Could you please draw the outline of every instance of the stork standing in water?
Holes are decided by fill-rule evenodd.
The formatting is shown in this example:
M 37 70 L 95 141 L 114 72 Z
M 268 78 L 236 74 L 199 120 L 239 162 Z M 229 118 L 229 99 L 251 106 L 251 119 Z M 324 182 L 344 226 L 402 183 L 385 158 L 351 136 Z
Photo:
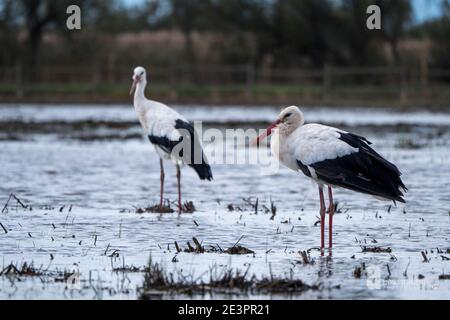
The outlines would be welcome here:
M 332 248 L 332 234 L 333 216 L 335 208 L 333 201 L 333 187 L 340 187 L 361 193 L 368 194 L 384 200 L 398 201 L 404 203 L 403 194 L 407 189 L 401 179 L 401 173 L 397 167 L 385 159 L 370 147 L 370 143 L 366 138 L 331 127 L 319 124 L 304 124 L 304 116 L 297 106 L 292 106 L 283 110 L 275 122 L 267 128 L 265 132 L 257 138 L 257 143 L 272 134 L 271 145 L 272 152 L 285 166 L 295 171 L 300 171 L 318 184 L 320 203 L 321 249 L 325 246 L 325 217 L 326 209 L 324 197 L 324 186 L 328 186 L 329 204 L 328 208 L 329 218 L 329 248 Z
M 133 83 L 130 91 L 130 95 L 134 93 L 134 107 L 138 115 L 140 123 L 149 139 L 154 146 L 160 158 L 160 208 L 163 208 L 164 180 L 165 176 L 163 163 L 163 159 L 170 159 L 175 163 L 177 180 L 178 196 L 178 210 L 180 214 L 182 210 L 181 191 L 181 176 L 180 165 L 187 164 L 195 170 L 201 180 L 206 180 L 211 181 L 213 178 L 211 169 L 203 152 L 200 142 L 193 126 L 181 115 L 167 106 L 161 103 L 147 99 L 144 93 L 147 82 L 146 75 L 146 70 L 142 67 L 134 68 Z

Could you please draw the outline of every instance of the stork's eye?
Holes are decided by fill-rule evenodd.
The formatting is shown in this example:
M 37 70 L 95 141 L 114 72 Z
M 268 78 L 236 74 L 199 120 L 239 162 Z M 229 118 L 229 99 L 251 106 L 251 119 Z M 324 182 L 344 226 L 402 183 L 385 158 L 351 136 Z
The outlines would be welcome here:
M 284 120 L 285 119 L 291 116 L 292 114 L 293 113 L 288 113 L 284 116 Z
M 145 73 L 142 71 L 140 75 L 141 76 Z

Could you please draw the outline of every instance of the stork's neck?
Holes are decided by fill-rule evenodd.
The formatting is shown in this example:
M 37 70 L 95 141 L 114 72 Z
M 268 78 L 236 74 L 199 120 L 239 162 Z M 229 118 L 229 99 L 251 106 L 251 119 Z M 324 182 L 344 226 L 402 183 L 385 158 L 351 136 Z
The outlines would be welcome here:
M 144 102 L 142 101 L 146 100 L 145 93 L 145 88 L 147 84 L 147 83 L 146 79 L 142 79 L 144 80 L 140 81 L 137 83 L 134 95 L 134 99 L 136 107 L 137 106 L 142 104 L 139 102 Z
M 289 125 L 285 124 L 281 124 L 278 128 L 279 134 L 282 139 L 286 138 L 300 126 L 299 124 L 291 124 Z

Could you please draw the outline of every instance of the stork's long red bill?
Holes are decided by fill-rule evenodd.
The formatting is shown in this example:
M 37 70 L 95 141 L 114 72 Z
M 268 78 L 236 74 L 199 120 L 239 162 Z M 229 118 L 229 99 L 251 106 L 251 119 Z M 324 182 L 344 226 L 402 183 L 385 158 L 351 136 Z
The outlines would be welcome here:
M 252 145 L 260 146 L 259 145 L 260 141 L 264 140 L 266 138 L 271 135 L 273 131 L 281 122 L 282 121 L 278 119 L 278 120 L 271 124 L 261 135 L 257 137 L 255 141 L 253 141 Z

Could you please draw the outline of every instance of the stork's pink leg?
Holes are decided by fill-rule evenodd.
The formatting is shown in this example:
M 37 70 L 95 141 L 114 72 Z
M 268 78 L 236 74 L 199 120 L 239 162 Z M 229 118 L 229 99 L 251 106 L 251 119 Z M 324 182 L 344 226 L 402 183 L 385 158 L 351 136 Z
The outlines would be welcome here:
M 164 186 L 165 173 L 164 172 L 163 160 L 161 158 L 160 160 L 160 208 L 164 207 L 163 206 L 163 202 Z
M 323 191 L 323 187 L 319 185 L 320 208 L 320 214 L 321 234 L 321 250 L 323 250 L 325 241 L 324 239 L 325 237 L 325 215 L 326 211 L 324 197 Z
M 332 189 L 331 186 L 328 186 L 329 204 L 328 212 L 329 216 L 329 247 L 331 250 L 332 246 L 332 241 L 333 217 L 335 208 L 334 204 L 333 199 Z
M 176 174 L 177 178 L 178 196 L 178 213 L 181 214 L 182 212 L 181 192 L 181 173 L 180 166 L 178 165 L 176 165 Z

